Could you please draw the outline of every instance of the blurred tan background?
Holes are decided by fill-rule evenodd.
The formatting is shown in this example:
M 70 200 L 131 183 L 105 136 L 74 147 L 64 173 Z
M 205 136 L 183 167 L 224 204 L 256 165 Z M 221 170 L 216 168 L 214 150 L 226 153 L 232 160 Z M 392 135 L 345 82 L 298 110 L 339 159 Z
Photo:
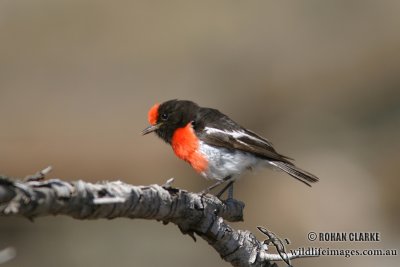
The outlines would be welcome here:
M 175 186 L 198 192 L 209 184 L 187 165 L 174 157 L 171 148 L 154 136 L 141 137 L 140 132 L 147 124 L 147 111 L 155 103 L 175 98 L 190 99 L 204 106 L 216 107 L 243 125 L 270 139 L 281 153 L 295 158 L 298 165 L 320 177 L 321 181 L 310 189 L 284 174 L 267 170 L 247 174 L 236 185 L 235 196 L 246 203 L 245 222 L 233 224 L 235 228 L 250 230 L 262 239 L 255 226 L 261 225 L 292 241 L 291 247 L 370 248 L 400 249 L 399 149 L 400 117 L 400 1 L 231 1 L 194 2 L 148 1 L 22 1 L 2 0 L 0 4 L 0 173 L 21 178 L 51 165 L 55 168 L 49 177 L 94 181 L 119 179 L 134 184 L 164 183 L 169 177 L 175 177 Z M 196 244 L 187 236 L 182 236 L 176 226 L 143 220 L 77 221 L 64 217 L 38 218 L 33 224 L 25 219 L 0 218 L 0 249 L 11 245 L 17 249 L 17 257 L 3 266 L 229 266 L 200 238 Z M 398 266 L 398 257 L 323 257 L 294 261 L 297 266 Z M 308 231 L 369 231 L 381 233 L 382 243 L 329 243 L 307 242 Z

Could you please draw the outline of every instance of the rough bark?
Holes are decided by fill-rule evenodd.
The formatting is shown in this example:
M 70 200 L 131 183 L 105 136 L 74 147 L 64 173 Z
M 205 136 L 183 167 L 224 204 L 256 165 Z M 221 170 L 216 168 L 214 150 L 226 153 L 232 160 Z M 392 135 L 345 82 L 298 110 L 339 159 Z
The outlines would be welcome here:
M 224 202 L 211 194 L 203 195 L 172 188 L 169 183 L 163 186 L 156 185 L 144 186 L 134 186 L 119 181 L 95 183 L 80 181 L 68 182 L 57 179 L 41 180 L 45 173 L 40 172 L 24 181 L 13 181 L 5 177 L 0 177 L 0 216 L 20 216 L 32 219 L 39 216 L 58 215 L 64 215 L 79 219 L 96 219 L 105 218 L 110 219 L 123 217 L 133 219 L 138 218 L 156 220 L 166 223 L 170 222 L 176 224 L 184 234 L 188 234 L 194 238 L 196 234 L 208 242 L 219 254 L 225 261 L 229 262 L 234 266 L 275 266 L 271 261 L 282 260 L 281 256 L 277 254 L 270 254 L 265 243 L 257 240 L 253 234 L 248 231 L 236 230 L 229 226 L 225 221 L 235 222 L 243 220 L 244 203 L 231 199 Z M 299 256 L 287 254 L 289 260 Z

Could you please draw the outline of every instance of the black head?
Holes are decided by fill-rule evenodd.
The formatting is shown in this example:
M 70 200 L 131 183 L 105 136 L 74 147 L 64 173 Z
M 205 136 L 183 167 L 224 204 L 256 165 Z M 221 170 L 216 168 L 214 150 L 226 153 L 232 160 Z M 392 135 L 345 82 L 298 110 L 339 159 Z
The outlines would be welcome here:
M 142 131 L 143 135 L 147 134 L 151 132 L 155 131 L 157 135 L 165 141 L 169 143 L 171 142 L 173 134 L 177 128 L 185 127 L 189 123 L 195 120 L 196 116 L 199 106 L 195 103 L 191 101 L 183 100 L 178 100 L 170 100 L 163 103 L 154 105 L 149 111 L 148 116 L 149 121 L 151 125 Z

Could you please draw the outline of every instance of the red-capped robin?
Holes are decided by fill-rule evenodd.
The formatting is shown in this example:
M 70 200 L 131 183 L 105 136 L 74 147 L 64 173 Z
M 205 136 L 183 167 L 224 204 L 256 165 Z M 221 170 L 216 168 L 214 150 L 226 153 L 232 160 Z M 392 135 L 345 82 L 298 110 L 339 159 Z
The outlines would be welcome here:
M 215 109 L 202 107 L 191 101 L 183 100 L 170 100 L 160 104 L 156 104 L 148 111 L 148 119 L 151 125 L 142 131 L 143 135 L 153 132 L 170 145 L 178 158 L 186 161 L 199 173 L 205 177 L 217 181 L 214 185 L 210 186 L 205 192 L 227 181 L 227 185 L 223 190 L 217 194 L 218 198 L 227 188 L 230 188 L 229 198 L 233 193 L 233 182 L 243 171 L 254 168 L 259 165 L 270 166 L 283 171 L 300 181 L 309 186 L 319 180 L 316 176 L 299 168 L 292 163 L 291 159 L 277 152 L 268 140 L 236 123 L 226 115 Z

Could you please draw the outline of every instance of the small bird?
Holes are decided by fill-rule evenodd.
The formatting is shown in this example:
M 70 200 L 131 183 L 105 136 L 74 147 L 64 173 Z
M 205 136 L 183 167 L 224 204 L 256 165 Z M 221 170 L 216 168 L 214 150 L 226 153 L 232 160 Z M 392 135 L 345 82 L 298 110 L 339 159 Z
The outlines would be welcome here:
M 233 183 L 244 170 L 250 170 L 260 165 L 272 167 L 283 171 L 300 181 L 309 186 L 319 180 L 316 176 L 297 167 L 289 160 L 293 160 L 277 152 L 270 141 L 239 125 L 227 116 L 216 109 L 201 107 L 191 101 L 173 99 L 160 104 L 156 104 L 148 111 L 148 120 L 151 125 L 142 131 L 143 136 L 154 131 L 162 140 L 171 145 L 177 157 L 189 163 L 193 169 L 208 179 L 217 181 L 202 193 L 207 193 L 212 189 L 223 183 L 228 183 L 216 196 L 220 197 L 229 187 L 228 198 L 233 198 Z

